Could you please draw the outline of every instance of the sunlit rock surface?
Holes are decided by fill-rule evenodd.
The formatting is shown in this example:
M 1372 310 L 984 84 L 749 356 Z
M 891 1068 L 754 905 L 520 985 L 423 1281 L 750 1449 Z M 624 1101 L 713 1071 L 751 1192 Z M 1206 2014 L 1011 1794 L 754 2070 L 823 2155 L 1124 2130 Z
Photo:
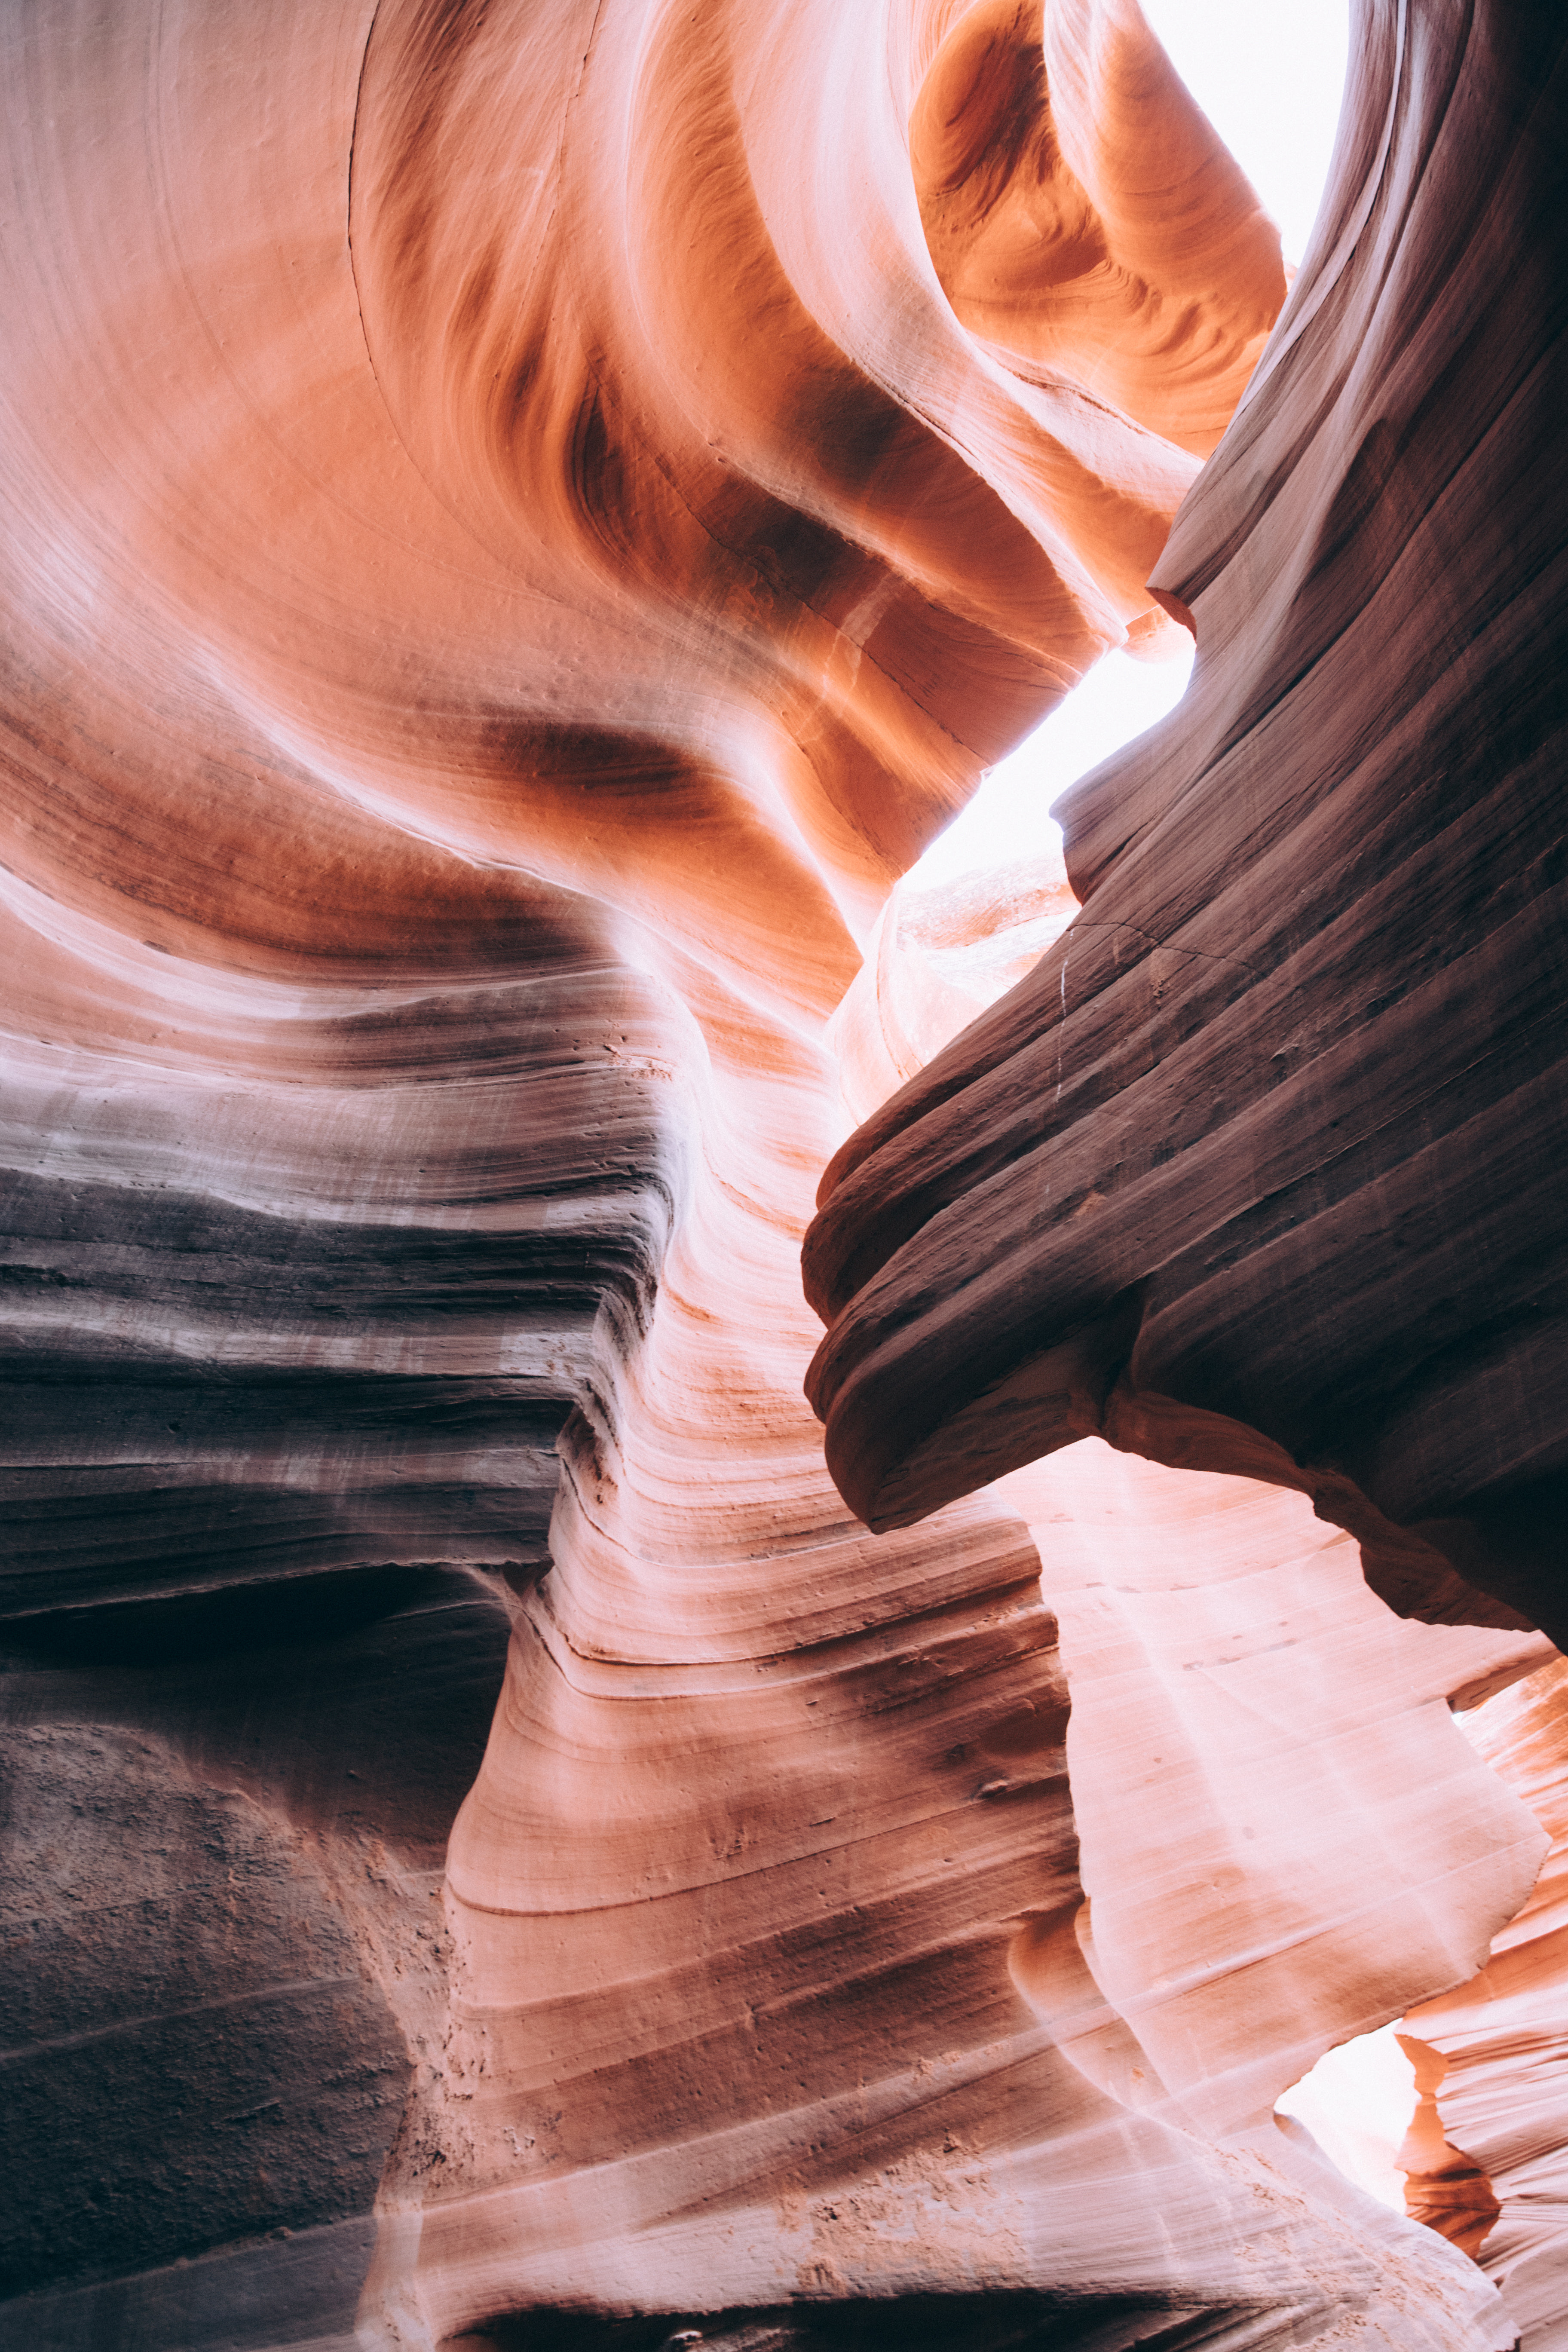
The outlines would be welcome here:
M 1325 2043 L 1469 1975 L 1528 1891 L 1543 1833 L 1449 1725 L 1441 1698 L 1540 1657 L 1521 1611 L 1483 1626 L 1400 1626 L 1298 1496 L 1079 1455 L 878 1538 L 840 1500 L 801 1385 L 818 1335 L 798 1261 L 818 1176 L 846 1131 L 1012 980 L 1065 915 L 1060 877 L 1034 869 L 945 894 L 889 893 L 978 778 L 1110 646 L 1156 654 L 1178 625 L 1147 585 L 1173 518 L 1250 373 L 1284 292 L 1277 240 L 1131 6 L 545 5 L 40 5 L 5 25 L 4 776 L 4 1608 L 10 2132 L 29 2160 L 9 2207 L 5 2327 L 32 2351 L 402 2344 L 844 2346 L 1288 2347 L 1359 2338 L 1405 2352 L 1502 2352 L 1513 2325 L 1463 2253 L 1355 2193 L 1268 2108 Z M 1186 1683 L 1165 1781 L 1124 1781 L 1121 1756 Z M 1400 1830 L 1359 1933 L 1360 1851 Z
M 1110 644 L 1166 625 L 1143 583 L 1187 485 L 1212 373 L 1234 394 L 1283 288 L 1266 223 L 1180 91 L 1165 90 L 1181 201 L 1229 219 L 1246 267 L 1233 289 L 1224 250 L 1146 289 L 1182 319 L 1158 433 L 1058 370 L 1040 384 L 1006 371 L 954 320 L 922 242 L 907 126 L 952 13 L 914 8 L 843 24 L 823 10 L 292 8 L 94 11 L 51 1 L 11 26 L 6 404 L 7 1282 L 17 1612 L 334 1562 L 538 1558 L 561 1413 L 594 1382 L 597 1330 L 626 1354 L 686 1182 L 700 1119 L 682 1093 L 718 1035 L 764 1025 L 741 1058 L 811 1060 L 889 883 L 1003 751 Z M 1057 37 L 1085 58 L 1135 37 L 1068 15 Z M 1087 88 L 1056 117 L 1088 155 L 1099 132 Z M 1080 296 L 1045 274 L 1036 308 L 1068 330 Z M 1039 187 L 1082 194 L 1059 156 Z

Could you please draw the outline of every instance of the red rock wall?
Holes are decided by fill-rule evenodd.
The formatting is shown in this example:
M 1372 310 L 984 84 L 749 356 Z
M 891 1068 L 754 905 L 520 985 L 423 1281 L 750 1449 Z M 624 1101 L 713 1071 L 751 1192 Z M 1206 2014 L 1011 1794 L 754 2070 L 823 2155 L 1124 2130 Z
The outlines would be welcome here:
M 1027 8 L 594 5 L 90 8 L 48 0 L 6 27 L 5 728 L 5 1495 L 16 1533 L 4 1583 L 18 1933 L 49 1950 L 15 1974 L 26 2092 L 63 2153 L 16 2199 L 11 2323 L 34 2345 L 331 2346 L 522 2340 L 658 2346 L 681 2317 L 733 2344 L 994 2343 L 1313 2345 L 1357 2321 L 1400 2352 L 1493 2352 L 1510 2335 L 1490 2286 L 1451 2247 L 1368 2206 L 1268 2118 L 1270 2096 L 1324 2042 L 1471 1971 L 1529 1887 L 1541 1834 L 1446 1721 L 1442 1693 L 1540 1654 L 1520 1626 L 1399 1628 L 1331 1553 L 1339 1612 L 1314 1611 L 1325 1538 L 1293 1495 L 1124 1488 L 1092 1452 L 1049 1486 L 952 1501 L 910 1535 L 874 1538 L 839 1500 L 800 1387 L 816 1337 L 797 1263 L 816 1178 L 845 1131 L 838 1065 L 867 1105 L 993 989 L 967 954 L 993 914 L 887 893 L 976 778 L 1108 646 L 1171 631 L 1146 580 L 1284 293 L 1275 240 L 1126 0 Z M 1177 1710 L 1171 1774 L 1121 1802 L 1125 1723 L 1246 1626 L 1224 1700 Z M 1289 1623 L 1294 1684 L 1340 1694 L 1310 1767 L 1240 1737 L 1269 1683 L 1268 1612 Z M 1093 1622 L 1104 1545 L 1145 1595 L 1120 1646 Z M 1357 1845 L 1394 1817 L 1383 1903 L 1356 1932 Z M 998 885 L 992 913 L 1016 932 L 1050 913 L 1037 875 Z M 1180 1599 L 1216 1548 L 1249 1598 Z
M 1563 1382 L 1563 887 L 1562 299 L 1565 68 L 1557 12 L 1526 5 L 1402 6 L 1366 11 L 1331 199 L 1268 356 L 1220 452 L 1186 503 L 1154 578 L 1170 608 L 1194 615 L 1199 656 L 1184 705 L 1169 724 L 1074 788 L 1062 806 L 1069 871 L 1085 909 L 1034 973 L 855 1137 L 830 1171 L 806 1255 L 811 1293 L 832 1325 L 812 1377 L 840 1488 L 873 1526 L 895 1525 L 1090 1428 L 1152 1456 L 1298 1483 L 1363 1540 L 1370 1575 L 1403 1609 L 1504 1622 L 1487 1601 L 1559 1630 L 1567 1402 Z

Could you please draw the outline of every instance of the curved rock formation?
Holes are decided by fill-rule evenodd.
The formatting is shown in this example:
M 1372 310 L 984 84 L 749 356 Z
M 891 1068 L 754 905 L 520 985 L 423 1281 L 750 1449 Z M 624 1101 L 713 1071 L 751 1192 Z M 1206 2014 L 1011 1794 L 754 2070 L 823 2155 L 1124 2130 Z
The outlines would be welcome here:
M 1495 2352 L 1510 2330 L 1491 2286 L 1454 2248 L 1359 2199 L 1268 2110 L 1307 2054 L 1472 1970 L 1529 1887 L 1541 1834 L 1447 1722 L 1441 1695 L 1540 1655 L 1519 1626 L 1399 1628 L 1294 1496 L 1122 1485 L 1094 1454 L 879 1541 L 844 1509 L 800 1388 L 816 1335 L 796 1263 L 815 1183 L 857 1102 L 915 1066 L 1060 917 L 1053 877 L 1013 876 L 979 905 L 889 891 L 978 776 L 1107 646 L 1169 635 L 1148 573 L 1284 295 L 1276 240 L 1127 0 L 1028 7 L 397 0 L 98 8 L 45 0 L 5 29 L 11 184 L 0 481 L 7 536 L 0 918 L 5 927 L 5 1633 L 26 1950 L 10 2078 L 53 2099 L 62 2160 L 17 2200 L 12 2323 L 30 2345 L 324 2346 L 388 2344 L 662 2342 L 672 2329 L 752 2346 L 899 2342 L 1313 2346 L 1353 2325 L 1394 2352 Z M 1118 1802 L 1126 1717 L 1192 1665 L 1221 1692 L 1179 1717 L 1162 1801 Z M 1310 1767 L 1241 1733 L 1270 1694 L 1270 1611 L 1326 1708 Z M 76 2158 L 153 2080 L 191 2088 L 95 2169 Z M 1356 1846 L 1398 1819 L 1379 1905 L 1356 1928 Z M 1097 1646 L 1105 1541 L 1147 1604 Z M 1247 1599 L 1171 1597 L 1216 1558 Z M 1237 2059 L 1233 2006 L 1257 1980 L 1258 2046 Z M 1164 1822 L 1177 1885 L 1155 1885 L 1147 1837 Z M 1184 1973 L 1158 1983 L 1161 1910 Z
M 19 1609 L 252 1570 L 231 1538 L 237 1516 L 264 1564 L 529 1555 L 554 1484 L 549 1440 L 584 1370 L 600 1301 L 647 1286 L 689 1139 L 662 1106 L 710 1000 L 812 1039 L 845 989 L 887 887 L 976 778 L 1128 625 L 1163 625 L 1143 583 L 1195 462 L 1059 372 L 1037 384 L 1004 370 L 954 320 L 924 249 L 905 126 L 948 17 L 917 8 L 849 30 L 815 14 L 581 9 L 264 8 L 237 39 L 228 11 L 195 1 L 146 26 L 54 1 L 12 32 L 7 75 L 19 194 L 7 235 L 5 904 L 14 1080 L 13 1359 L 48 1426 L 20 1437 L 16 1507 L 43 1522 Z M 1168 92 L 1194 204 L 1227 199 L 1247 255 L 1247 299 L 1173 282 L 1184 328 L 1170 372 L 1239 383 L 1269 307 L 1257 211 Z M 784 129 L 766 95 L 783 82 L 816 111 Z M 1162 420 L 1202 440 L 1205 388 Z M 521 1488 L 534 1492 L 534 1536 L 518 1539 Z M 70 1426 L 84 1358 L 98 1393 Z M 561 1254 L 539 1238 L 559 1195 Z M 800 177 L 799 141 L 834 164 Z M 79 1584 L 53 1574 L 74 1541 Z
M 1555 12 L 1494 1 L 1466 11 L 1380 2 L 1367 10 L 1331 199 L 1268 356 L 1226 443 L 1186 504 L 1154 580 L 1169 609 L 1194 617 L 1198 664 L 1180 713 L 1066 798 L 1067 863 L 1084 910 L 1033 974 L 858 1131 L 830 1168 L 806 1255 L 809 1291 L 831 1326 L 811 1376 L 840 1489 L 873 1527 L 896 1526 L 1091 1429 L 1150 1456 L 1295 1484 L 1360 1538 L 1377 1588 L 1416 1614 L 1561 1627 L 1567 1399 L 1563 1383 L 1563 814 L 1556 782 L 1565 716 L 1561 567 L 1564 55 Z
M 1461 1987 L 1411 2011 L 1406 2025 L 1435 2059 L 1433 2101 L 1443 2134 L 1458 2144 L 1490 2189 L 1494 2215 L 1478 2258 L 1502 2286 L 1530 2352 L 1547 2352 L 1568 2338 L 1568 2075 L 1563 2021 L 1568 2009 L 1568 1738 L 1563 1728 L 1568 1665 L 1558 1659 L 1464 1718 L 1470 1738 L 1500 1776 L 1537 1813 L 1552 1842 L 1528 1904 L 1495 1939 L 1480 1973 Z M 1425 2185 L 1412 2180 L 1413 2208 Z
M 1048 385 L 1064 375 L 1108 405 L 1201 457 L 1210 455 L 1245 389 L 1281 303 L 1279 240 L 1236 163 L 1218 145 L 1136 7 L 1073 0 L 983 0 L 957 16 L 923 79 L 910 123 L 910 154 L 926 242 L 954 313 L 1016 375 Z

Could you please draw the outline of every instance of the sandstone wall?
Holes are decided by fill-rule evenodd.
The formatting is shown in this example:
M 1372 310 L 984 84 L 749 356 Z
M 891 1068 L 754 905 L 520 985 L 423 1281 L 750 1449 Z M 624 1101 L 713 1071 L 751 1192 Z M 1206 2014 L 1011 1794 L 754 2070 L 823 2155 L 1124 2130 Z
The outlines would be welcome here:
M 1038 875 L 1005 878 L 979 910 L 888 896 L 980 773 L 1113 644 L 1156 654 L 1178 625 L 1146 583 L 1283 299 L 1277 239 L 1126 0 L 1028 6 L 560 5 L 93 7 L 50 0 L 7 20 L 3 782 L 5 1622 L 16 2146 L 27 2146 L 4 2325 L 29 2347 L 504 2342 L 656 2346 L 686 2323 L 740 2344 L 1326 2345 L 1501 2350 L 1512 2323 L 1461 2253 L 1360 2198 L 1268 2116 L 1271 2096 L 1326 2043 L 1470 1974 L 1530 1890 L 1542 1833 L 1447 1720 L 1444 1694 L 1538 1662 L 1531 1612 L 1445 1587 L 1447 1625 L 1399 1626 L 1295 1494 L 1123 1466 L 1097 1448 L 985 1493 L 1005 1446 L 910 1534 L 871 1536 L 836 1491 L 801 1385 L 819 1331 L 798 1282 L 812 1193 L 847 1123 L 985 1000 L 1062 911 Z M 1348 221 L 1388 110 L 1420 122 L 1448 18 L 1376 16 L 1339 184 Z M 1133 1775 L 1169 1686 L 1206 1692 Z M 943 1339 L 925 1358 L 928 1388 L 964 1398 Z
M 1560 566 L 1563 69 L 1561 25 L 1547 8 L 1388 5 L 1365 12 L 1331 197 L 1274 340 L 1223 446 L 1184 509 L 1154 580 L 1169 608 L 1193 616 L 1199 651 L 1192 687 L 1173 721 L 1075 787 L 1062 805 L 1069 872 L 1085 910 L 1031 976 L 854 1138 L 830 1171 L 806 1256 L 812 1294 L 833 1326 L 812 1375 L 836 1476 L 872 1525 L 893 1525 L 1091 1428 L 1150 1456 L 1297 1483 L 1360 1538 L 1377 1589 L 1416 1614 L 1561 1625 L 1563 1392 L 1560 1220 L 1563 657 Z

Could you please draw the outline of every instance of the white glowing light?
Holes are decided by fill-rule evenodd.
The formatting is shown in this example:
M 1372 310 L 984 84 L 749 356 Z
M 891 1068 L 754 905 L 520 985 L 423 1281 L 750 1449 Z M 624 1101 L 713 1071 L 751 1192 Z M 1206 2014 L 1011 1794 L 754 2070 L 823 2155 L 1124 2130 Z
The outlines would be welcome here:
M 968 806 L 927 850 L 910 874 L 913 887 L 928 887 L 971 870 L 1060 852 L 1060 830 L 1045 814 L 1049 803 L 1067 785 L 1171 711 L 1184 691 L 1194 660 L 1190 644 L 1173 661 L 1154 666 L 1116 652 L 1105 656 L 1040 727 L 987 774 Z
M 1190 90 L 1250 180 L 1280 231 L 1287 262 L 1302 259 L 1319 205 L 1336 133 L 1348 52 L 1348 0 L 1142 0 L 1143 13 Z
M 1287 260 L 1299 262 L 1310 239 L 1335 139 L 1349 44 L 1347 0 L 1145 0 L 1143 11 L 1198 103 L 1253 181 L 1266 208 L 1279 225 Z M 988 773 L 969 806 L 925 853 L 910 877 L 916 888 L 939 884 L 964 872 L 1060 852 L 1060 835 L 1045 812 L 1069 784 L 1168 713 L 1184 691 L 1193 656 L 1188 650 L 1157 667 L 1110 654 L 1036 732 Z
M 1331 2049 L 1306 2075 L 1278 2098 L 1276 2109 L 1302 2122 L 1342 2172 L 1396 2212 L 1404 2213 L 1405 2179 L 1394 2161 L 1417 2107 L 1415 2068 L 1398 2043 L 1396 2026 L 1391 2025 Z

